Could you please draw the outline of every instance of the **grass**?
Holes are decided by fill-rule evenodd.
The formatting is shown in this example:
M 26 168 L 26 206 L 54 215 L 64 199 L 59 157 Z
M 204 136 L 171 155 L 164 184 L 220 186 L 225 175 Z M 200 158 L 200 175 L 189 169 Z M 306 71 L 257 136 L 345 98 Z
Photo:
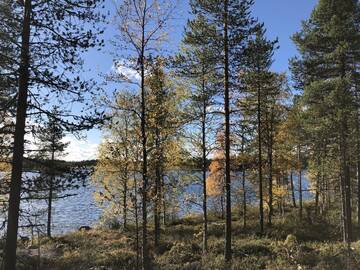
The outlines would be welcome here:
M 319 218 L 310 223 L 298 221 L 297 212 L 288 212 L 285 217 L 275 218 L 273 226 L 266 229 L 266 235 L 260 236 L 257 232 L 256 210 L 252 210 L 249 215 L 249 220 L 247 229 L 242 228 L 242 221 L 235 218 L 233 222 L 233 258 L 232 265 L 226 265 L 223 258 L 224 239 L 224 230 L 223 221 L 212 216 L 209 226 L 209 249 L 207 255 L 202 256 L 202 234 L 201 217 L 197 216 L 188 217 L 173 222 L 163 229 L 161 243 L 156 253 L 151 249 L 155 269 L 173 270 L 220 269 L 243 269 L 248 270 L 262 269 L 273 270 L 277 269 L 292 270 L 316 269 L 321 270 L 331 269 L 352 270 L 360 269 L 360 241 L 354 242 L 350 251 L 340 242 L 341 234 L 339 227 Z M 45 238 L 41 239 L 41 270 L 125 270 L 136 269 L 136 257 L 134 231 L 121 232 L 121 230 L 97 229 L 86 232 L 76 232 L 51 239 Z M 19 270 L 25 270 L 37 269 L 36 246 L 28 248 L 25 244 L 21 244 L 19 255 Z M 29 254 L 29 250 L 33 250 L 33 254 Z

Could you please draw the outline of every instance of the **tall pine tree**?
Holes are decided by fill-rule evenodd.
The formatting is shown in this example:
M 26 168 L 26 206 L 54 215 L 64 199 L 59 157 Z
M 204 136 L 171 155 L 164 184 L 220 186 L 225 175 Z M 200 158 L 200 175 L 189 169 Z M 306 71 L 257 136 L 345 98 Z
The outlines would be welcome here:
M 16 255 L 20 197 L 21 192 L 26 122 L 30 109 L 33 115 L 41 116 L 50 115 L 49 98 L 60 98 L 64 101 L 61 105 L 83 101 L 84 95 L 91 92 L 92 83 L 83 81 L 78 77 L 74 77 L 74 72 L 82 67 L 80 53 L 101 43 L 97 35 L 101 31 L 85 30 L 83 23 L 92 25 L 94 29 L 98 29 L 94 23 L 99 22 L 100 16 L 95 9 L 102 0 L 93 0 L 44 2 L 39 0 L 26 0 L 22 1 L 15 1 L 12 5 L 12 22 L 20 22 L 21 31 L 14 40 L 21 53 L 15 60 L 18 66 L 16 73 L 18 77 L 18 85 L 16 111 L 16 120 L 14 136 L 14 144 L 12 154 L 12 167 L 6 240 L 5 264 L 5 270 L 14 270 L 16 266 Z M 72 115 L 62 111 L 62 118 L 69 128 L 90 127 L 92 123 L 88 123 L 91 118 Z
M 273 89 L 272 84 L 275 76 L 270 70 L 273 60 L 273 55 L 277 45 L 277 40 L 273 41 L 268 41 L 265 36 L 265 30 L 263 25 L 259 25 L 257 32 L 253 40 L 250 41 L 245 51 L 245 65 L 244 67 L 245 75 L 243 79 L 245 87 L 245 91 L 250 99 L 251 100 L 255 100 L 254 105 L 255 107 L 254 112 L 256 112 L 257 134 L 258 148 L 257 146 L 258 156 L 257 160 L 258 164 L 259 199 L 260 233 L 264 233 L 264 213 L 263 200 L 264 196 L 263 185 L 263 151 L 265 135 L 265 117 L 267 116 L 269 104 L 269 98 Z M 271 169 L 269 175 L 269 216 L 268 221 L 271 226 L 272 206 L 272 182 Z
M 208 241 L 207 188 L 207 182 L 206 182 L 208 167 L 208 159 L 213 146 L 214 129 L 212 127 L 214 123 L 214 114 L 211 113 L 211 109 L 215 102 L 216 91 L 218 84 L 217 79 L 218 75 L 216 71 L 216 51 L 211 44 L 211 37 L 215 36 L 216 28 L 208 26 L 203 15 L 196 13 L 196 6 L 194 2 L 191 3 L 193 14 L 197 16 L 192 20 L 188 21 L 183 40 L 183 47 L 181 52 L 176 59 L 176 66 L 180 77 L 185 79 L 188 83 L 190 91 L 189 95 L 190 103 L 188 114 L 191 143 L 195 153 L 194 158 L 200 161 L 196 166 L 201 170 L 202 174 L 201 178 L 203 191 L 202 205 L 203 215 L 203 253 L 207 253 Z
M 359 32 L 360 18 L 359 2 L 355 0 L 320 0 L 318 4 L 312 13 L 310 19 L 304 22 L 302 30 L 294 35 L 293 39 L 299 50 L 301 57 L 293 60 L 293 69 L 295 73 L 295 77 L 299 79 L 299 84 L 304 90 L 303 102 L 308 112 L 314 111 L 319 114 L 320 118 L 328 121 L 322 121 L 325 125 L 317 121 L 309 125 L 309 133 L 319 129 L 324 129 L 333 142 L 332 147 L 338 154 L 340 167 L 339 176 L 342 206 L 343 234 L 343 240 L 349 244 L 352 239 L 351 182 L 351 139 L 355 118 L 357 122 L 356 104 L 354 96 L 357 88 L 354 83 L 359 71 L 355 68 L 359 63 L 360 54 L 358 49 L 360 45 L 360 36 Z M 324 106 L 328 107 L 320 115 L 320 110 Z
M 231 172 L 230 147 L 231 107 L 234 90 L 238 90 L 238 77 L 241 67 L 241 62 L 245 46 L 252 32 L 256 22 L 251 16 L 250 11 L 254 1 L 252 0 L 209 0 L 205 1 L 201 0 L 194 0 L 192 3 L 195 12 L 204 16 L 206 23 L 209 27 L 216 27 L 215 33 L 209 37 L 209 42 L 218 53 L 217 66 L 221 69 L 223 85 L 222 90 L 219 94 L 223 97 L 224 127 L 225 151 L 225 186 L 226 208 L 225 243 L 224 257 L 227 262 L 230 262 L 232 256 L 231 253 L 232 224 L 231 211 Z

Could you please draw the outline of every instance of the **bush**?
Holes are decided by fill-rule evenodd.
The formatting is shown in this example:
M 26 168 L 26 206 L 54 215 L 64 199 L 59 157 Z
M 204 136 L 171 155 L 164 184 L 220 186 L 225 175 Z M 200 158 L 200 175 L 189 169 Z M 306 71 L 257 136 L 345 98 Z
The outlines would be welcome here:
M 198 245 L 194 244 L 187 244 L 183 242 L 180 242 L 176 241 L 173 245 L 170 250 L 164 253 L 159 259 L 159 263 L 164 266 L 168 266 L 170 265 L 174 266 L 178 265 L 179 266 L 184 267 L 185 264 L 189 264 L 193 265 L 192 263 L 197 262 L 199 262 L 201 258 L 201 249 Z M 189 265 L 187 266 L 190 267 Z M 179 268 L 182 269 L 184 268 Z
M 297 239 L 295 235 L 289 234 L 286 238 L 285 242 L 284 240 L 284 245 L 288 247 L 293 247 L 297 245 Z

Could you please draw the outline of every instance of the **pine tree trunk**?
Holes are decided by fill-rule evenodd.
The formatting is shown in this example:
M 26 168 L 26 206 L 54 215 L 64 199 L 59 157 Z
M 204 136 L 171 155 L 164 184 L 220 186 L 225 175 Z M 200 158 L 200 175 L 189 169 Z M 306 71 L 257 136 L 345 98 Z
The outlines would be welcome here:
M 244 230 L 246 228 L 247 218 L 247 210 L 246 185 L 245 180 L 246 182 L 246 171 L 244 162 L 243 161 L 242 168 L 242 181 L 243 199 L 242 197 L 243 205 L 243 226 Z M 245 154 L 245 136 L 244 131 L 245 133 L 245 128 L 242 128 L 242 132 L 241 137 L 242 135 L 241 153 L 244 154 Z
M 262 139 L 261 134 L 262 136 L 261 106 L 261 94 L 260 87 L 258 87 L 257 92 L 257 117 L 258 145 L 258 170 L 259 192 L 259 214 L 260 230 L 260 234 L 263 234 L 264 230 L 264 221 L 263 200 L 263 185 L 262 164 Z
M 139 228 L 139 224 L 138 219 L 139 221 L 138 214 L 138 203 L 137 198 L 138 190 L 137 185 L 136 170 L 134 170 L 134 176 L 133 174 L 134 184 L 134 197 L 135 215 L 135 220 L 136 238 L 136 268 L 137 270 L 139 269 L 140 261 L 140 253 Z
M 127 225 L 127 188 L 128 190 L 127 181 L 128 174 L 126 171 L 126 175 L 124 180 L 124 184 L 123 201 L 123 227 L 126 231 Z M 126 170 L 127 172 L 127 169 Z
M 247 220 L 247 206 L 246 189 L 245 182 L 246 172 L 245 167 L 243 167 L 242 174 L 242 180 L 243 198 L 243 226 L 244 230 L 246 228 Z
M 320 184 L 320 167 L 321 163 L 320 161 L 320 157 L 318 157 L 317 164 L 317 170 L 316 183 L 315 200 L 315 212 L 316 216 L 318 214 L 319 206 L 319 198 L 320 194 L 319 190 Z
M 358 110 L 356 122 L 357 136 L 357 176 L 357 221 L 359 227 L 360 225 L 360 125 L 359 112 Z
M 162 158 L 158 157 L 158 161 L 156 165 L 155 172 L 155 195 L 154 216 L 154 241 L 155 249 L 158 247 L 160 238 L 160 226 L 161 196 L 160 192 L 161 184 L 161 177 L 160 166 L 159 162 Z M 159 140 L 157 137 L 156 142 L 156 149 L 159 149 Z
M 21 60 L 19 71 L 19 83 L 16 118 L 16 123 L 14 137 L 14 142 L 12 168 L 9 201 L 8 218 L 6 238 L 4 264 L 4 270 L 16 270 L 16 259 L 17 239 L 19 215 L 20 199 L 22 179 L 24 144 L 24 140 L 26 116 L 29 78 L 29 64 L 30 30 L 32 6 L 31 0 L 24 0 L 24 15 L 22 29 Z
M 52 209 L 53 193 L 54 175 L 54 169 L 55 151 L 53 147 L 52 153 L 50 170 L 51 170 L 50 174 L 49 192 L 48 203 L 48 207 L 47 226 L 47 235 L 50 239 L 51 237 L 51 229 L 52 213 Z M 53 144 L 54 146 L 54 142 L 52 142 Z
M 347 238 L 348 232 L 347 232 L 346 213 L 346 208 L 345 189 L 344 178 L 342 174 L 340 176 L 340 183 L 341 201 L 341 211 L 342 209 L 341 216 L 341 222 L 343 230 L 343 242 L 345 243 L 347 242 Z
M 225 72 L 224 81 L 225 91 L 224 95 L 225 113 L 225 183 L 226 205 L 226 215 L 225 238 L 225 247 L 224 256 L 226 262 L 230 262 L 232 257 L 232 250 L 231 246 L 232 234 L 231 197 L 231 193 L 230 156 L 230 121 L 229 82 L 229 61 L 228 38 L 228 0 L 224 0 L 224 64 Z
M 48 208 L 47 225 L 47 235 L 50 239 L 51 237 L 51 227 L 52 213 L 52 209 L 53 191 L 53 177 L 51 177 L 50 182 L 49 191 L 48 204 Z
M 345 240 L 350 250 L 350 244 L 352 240 L 352 220 L 351 197 L 351 184 L 349 163 L 348 152 L 348 132 L 347 117 L 346 112 L 343 111 L 347 104 L 346 99 L 347 92 L 345 88 L 343 88 L 341 104 L 342 104 L 341 110 L 340 135 L 339 145 L 341 157 L 341 163 L 342 177 L 343 181 L 341 181 L 343 192 L 344 197 L 343 201 L 344 205 L 344 232 Z M 345 64 L 345 60 L 341 57 L 340 71 L 342 80 L 344 80 L 346 75 Z
M 128 211 L 127 202 L 128 190 L 129 170 L 129 154 L 128 143 L 129 133 L 128 135 L 129 127 L 128 119 L 129 118 L 125 117 L 125 142 L 126 140 L 125 147 L 125 158 L 124 173 L 124 177 L 123 182 L 124 180 L 123 193 L 123 227 L 125 231 L 127 227 L 127 209 Z
M 125 231 L 127 227 L 127 192 L 128 186 L 127 188 L 128 176 L 128 168 L 127 163 L 128 161 L 127 150 L 125 150 L 125 166 L 124 171 L 123 188 L 123 201 L 122 205 L 123 211 L 123 227 Z
M 292 170 L 290 173 L 290 179 L 291 191 L 292 199 L 293 207 L 295 208 L 297 207 L 296 204 L 295 192 L 294 187 L 293 172 Z
M 360 157 L 358 157 L 357 166 L 357 221 L 359 227 L 360 225 Z M 360 154 L 360 148 L 359 146 L 358 155 Z
M 224 195 L 221 195 L 220 198 L 220 205 L 221 209 L 219 210 L 221 210 L 220 217 L 222 220 L 225 218 L 225 214 L 224 211 L 225 213 L 224 206 Z
M 299 144 L 298 146 L 298 159 L 299 165 L 298 178 L 299 196 L 299 217 L 301 221 L 303 217 L 303 199 L 302 180 L 301 157 L 301 149 Z
M 270 127 L 268 133 L 269 133 L 268 136 L 268 184 L 269 204 L 268 223 L 269 227 L 270 226 L 272 225 L 273 205 L 273 184 L 272 180 L 273 176 L 272 169 L 273 171 L 273 155 L 272 150 L 273 146 L 272 129 L 272 121 L 273 121 L 272 117 L 271 117 L 269 125 Z
M 166 226 L 167 224 L 167 214 L 166 199 L 166 195 L 165 182 L 164 175 L 162 175 L 161 180 L 161 189 L 162 199 L 163 221 L 163 226 Z
M 321 180 L 323 188 L 322 189 L 322 213 L 320 214 L 324 215 L 325 211 L 326 211 L 329 198 L 329 192 L 328 190 L 329 188 L 327 180 L 325 180 L 324 164 L 324 160 L 322 158 L 321 165 Z
M 147 149 L 146 119 L 146 105 L 145 82 L 145 57 L 144 52 L 145 44 L 144 46 L 145 38 L 145 29 L 143 26 L 142 37 L 142 50 L 140 56 L 141 82 L 141 126 L 142 148 L 142 209 L 142 244 L 143 266 L 143 270 L 148 270 L 152 269 L 149 253 L 148 241 L 147 214 L 147 203 L 148 199 L 147 197 L 148 189 L 148 185 Z
M 206 162 L 207 156 L 206 132 L 206 117 L 207 113 L 206 109 L 207 109 L 206 103 L 204 97 L 203 105 L 202 126 L 202 171 L 203 193 L 203 206 L 202 204 L 203 210 L 203 254 L 206 254 L 208 249 L 208 230 L 207 209 L 207 185 L 206 180 L 207 166 Z M 205 81 L 203 78 L 202 84 L 202 88 L 203 96 L 205 95 Z
M 351 193 L 350 171 L 348 163 L 347 150 L 347 145 L 346 133 L 347 127 L 345 117 L 344 117 L 342 122 L 342 126 L 340 134 L 341 138 L 340 139 L 340 143 L 342 174 L 342 181 L 341 181 L 343 192 L 344 200 L 343 198 L 344 208 L 343 206 L 344 212 L 344 228 L 345 234 L 344 232 L 345 237 L 344 241 L 349 245 L 352 240 L 352 226 Z

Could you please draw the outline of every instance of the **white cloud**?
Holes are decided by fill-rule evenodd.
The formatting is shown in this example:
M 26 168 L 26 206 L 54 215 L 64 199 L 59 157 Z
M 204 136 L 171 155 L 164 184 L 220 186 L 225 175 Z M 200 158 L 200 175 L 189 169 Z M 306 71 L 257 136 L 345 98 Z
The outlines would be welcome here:
M 67 135 L 62 141 L 71 143 L 69 145 L 66 149 L 66 155 L 63 159 L 67 161 L 78 161 L 96 159 L 97 157 L 98 144 L 85 139 L 80 139 L 80 140 L 76 138 L 72 135 Z
M 120 60 L 116 62 L 112 68 L 114 71 L 128 81 L 137 82 L 141 80 L 141 76 L 140 76 L 139 72 L 132 68 L 131 69 L 127 63 L 126 65 L 126 61 L 122 60 Z
M 66 147 L 64 155 L 59 156 L 55 158 L 68 161 L 75 161 L 92 160 L 97 158 L 98 147 L 99 143 L 92 140 L 86 139 L 77 139 L 73 134 L 67 134 L 62 140 L 62 141 L 70 144 Z M 25 146 L 26 151 L 30 157 L 37 153 L 38 148 L 39 150 L 39 144 L 38 146 L 39 141 L 32 135 L 34 134 L 30 132 L 25 134 L 26 145 Z M 28 127 L 34 126 L 32 127 L 38 127 L 39 124 L 28 119 L 27 124 Z M 93 140 L 97 141 L 96 137 L 97 135 L 94 131 L 91 134 L 87 133 L 84 135 L 92 135 Z
M 127 67 L 123 66 L 117 66 L 117 68 L 116 69 L 119 74 L 123 75 L 131 81 L 140 81 L 140 76 L 137 71 Z

